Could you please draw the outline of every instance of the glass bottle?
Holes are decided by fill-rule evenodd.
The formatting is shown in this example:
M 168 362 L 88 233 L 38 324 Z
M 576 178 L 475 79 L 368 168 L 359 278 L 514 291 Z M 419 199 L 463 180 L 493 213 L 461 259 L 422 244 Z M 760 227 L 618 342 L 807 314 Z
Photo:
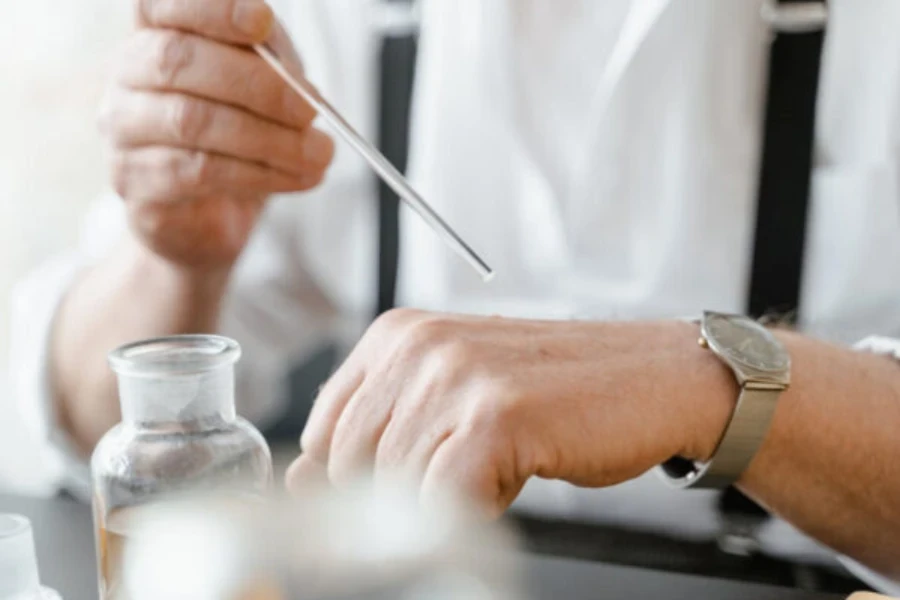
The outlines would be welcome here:
M 60 596 L 57 592 L 49 588 L 41 586 L 31 523 L 27 518 L 18 515 L 0 514 L 0 600 L 59 600 Z
M 122 346 L 110 354 L 109 361 L 118 378 L 122 420 L 101 439 L 92 455 L 93 502 L 101 598 L 107 600 L 124 597 L 119 589 L 123 547 L 142 516 L 174 496 L 200 491 L 214 490 L 242 498 L 259 497 L 271 487 L 272 477 L 271 455 L 264 438 L 251 424 L 236 415 L 234 392 L 234 367 L 240 356 L 240 347 L 235 341 L 219 336 L 191 335 L 154 339 Z

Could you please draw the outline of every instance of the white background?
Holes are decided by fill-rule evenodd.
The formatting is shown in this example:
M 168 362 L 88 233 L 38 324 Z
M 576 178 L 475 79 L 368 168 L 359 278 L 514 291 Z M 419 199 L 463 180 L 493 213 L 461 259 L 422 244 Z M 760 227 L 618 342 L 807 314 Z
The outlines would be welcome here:
M 4 384 L 8 359 L 9 294 L 15 282 L 41 260 L 73 243 L 79 222 L 89 202 L 103 190 L 106 180 L 103 145 L 94 125 L 97 106 L 130 25 L 130 2 L 126 0 L 0 0 L 0 227 L 0 349 L 0 486 L 30 491 L 41 491 L 43 475 L 27 436 L 23 434 L 14 403 Z

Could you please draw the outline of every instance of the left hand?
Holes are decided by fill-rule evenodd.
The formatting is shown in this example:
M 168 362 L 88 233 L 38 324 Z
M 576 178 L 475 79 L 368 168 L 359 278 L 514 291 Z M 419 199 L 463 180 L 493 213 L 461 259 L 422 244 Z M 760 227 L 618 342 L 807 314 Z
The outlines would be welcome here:
M 379 319 L 320 393 L 301 441 L 303 452 L 288 472 L 288 486 L 297 489 L 309 478 L 325 474 L 337 486 L 374 469 L 375 475 L 399 472 L 417 482 L 425 499 L 450 488 L 471 499 L 489 516 L 498 516 L 510 505 L 530 476 L 565 480 L 580 486 L 608 486 L 630 479 L 675 455 L 703 460 L 712 454 L 738 393 L 734 377 L 715 356 L 697 346 L 698 326 L 681 322 L 620 323 L 552 322 L 454 316 L 400 309 Z

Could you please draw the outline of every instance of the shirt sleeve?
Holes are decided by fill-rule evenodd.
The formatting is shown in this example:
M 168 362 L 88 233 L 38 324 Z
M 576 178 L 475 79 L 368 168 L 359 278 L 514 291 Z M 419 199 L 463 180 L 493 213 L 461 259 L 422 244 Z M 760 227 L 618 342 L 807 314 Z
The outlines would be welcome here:
M 38 443 L 40 461 L 53 487 L 64 489 L 85 501 L 90 497 L 88 464 L 75 449 L 58 423 L 47 358 L 54 318 L 62 299 L 83 270 L 110 249 L 124 231 L 122 210 L 113 195 L 101 199 L 92 207 L 83 225 L 77 249 L 53 258 L 40 266 L 14 288 L 11 298 L 10 372 L 10 385 L 25 427 Z
M 340 311 L 307 271 L 297 240 L 302 215 L 288 208 L 298 205 L 297 198 L 283 197 L 272 200 L 234 271 L 223 305 L 219 333 L 237 339 L 243 350 L 236 375 L 238 412 L 261 427 L 279 418 L 287 399 L 286 383 L 291 368 L 338 331 Z M 10 360 L 10 383 L 26 428 L 39 444 L 40 457 L 52 487 L 65 490 L 82 499 L 89 499 L 89 462 L 76 451 L 59 424 L 49 370 L 48 352 L 55 315 L 66 294 L 82 273 L 108 255 L 126 232 L 123 204 L 114 194 L 99 200 L 86 218 L 77 247 L 41 265 L 14 289 L 11 308 L 12 324 Z
M 854 348 L 859 351 L 868 352 L 880 355 L 892 357 L 900 360 L 900 340 L 881 336 L 871 336 L 857 343 Z
M 262 428 L 279 418 L 287 399 L 288 371 L 328 340 L 345 349 L 354 343 L 371 316 L 377 242 L 372 180 L 362 161 L 351 151 L 340 145 L 325 182 L 314 191 L 272 198 L 234 270 L 220 316 L 220 332 L 239 341 L 244 352 L 237 368 L 237 411 Z M 73 452 L 58 425 L 47 370 L 47 349 L 53 320 L 60 302 L 81 273 L 106 255 L 125 232 L 125 217 L 121 199 L 110 193 L 90 213 L 76 249 L 43 265 L 17 288 L 12 313 L 11 386 L 29 428 L 45 449 L 45 462 L 57 476 L 58 484 L 85 498 L 89 479 L 86 461 Z M 369 63 L 377 41 L 367 14 L 356 0 L 276 0 L 281 18 L 289 25 L 311 78 L 363 133 L 370 136 L 374 130 L 375 71 Z

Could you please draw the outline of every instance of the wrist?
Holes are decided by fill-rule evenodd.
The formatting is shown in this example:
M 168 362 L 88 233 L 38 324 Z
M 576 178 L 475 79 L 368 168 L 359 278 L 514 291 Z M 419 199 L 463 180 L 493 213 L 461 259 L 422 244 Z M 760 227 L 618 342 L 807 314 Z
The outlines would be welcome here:
M 726 360 L 719 356 L 700 340 L 698 335 L 699 354 L 695 351 L 690 353 L 692 364 L 690 371 L 696 377 L 693 381 L 695 386 L 699 412 L 693 422 L 694 426 L 685 429 L 689 434 L 685 441 L 684 450 L 678 456 L 701 462 L 708 462 L 716 455 L 742 396 L 742 389 L 738 382 L 738 376 L 728 364 Z M 794 354 L 794 342 L 797 336 L 789 331 L 770 331 L 770 336 L 774 336 L 787 351 L 789 356 Z M 763 436 L 769 428 L 770 413 L 754 413 L 756 419 L 765 418 Z M 788 392 L 786 386 L 775 393 L 777 398 Z M 772 401 L 772 391 L 765 398 L 766 402 Z M 745 421 L 748 409 L 741 408 Z M 759 388 L 753 387 L 755 394 L 760 394 Z M 782 377 L 778 377 L 776 381 L 781 385 Z M 785 378 L 782 383 L 786 384 L 789 378 Z M 755 400 L 744 400 L 750 402 Z
M 681 403 L 682 410 L 680 422 L 683 434 L 679 456 L 688 459 L 703 462 L 709 461 L 714 456 L 736 406 L 741 389 L 733 372 L 720 358 L 700 344 L 700 327 L 695 324 L 681 323 L 684 334 L 680 344 L 683 357 L 684 378 L 677 385 L 680 393 L 673 394 L 675 401 Z
M 218 265 L 211 267 L 188 267 L 171 262 L 157 255 L 140 244 L 132 242 L 123 254 L 126 258 L 126 268 L 134 285 L 138 286 L 150 296 L 157 296 L 159 301 L 171 307 L 174 320 L 182 325 L 176 329 L 183 329 L 185 333 L 215 330 L 220 305 L 227 289 L 232 269 L 232 265 Z

